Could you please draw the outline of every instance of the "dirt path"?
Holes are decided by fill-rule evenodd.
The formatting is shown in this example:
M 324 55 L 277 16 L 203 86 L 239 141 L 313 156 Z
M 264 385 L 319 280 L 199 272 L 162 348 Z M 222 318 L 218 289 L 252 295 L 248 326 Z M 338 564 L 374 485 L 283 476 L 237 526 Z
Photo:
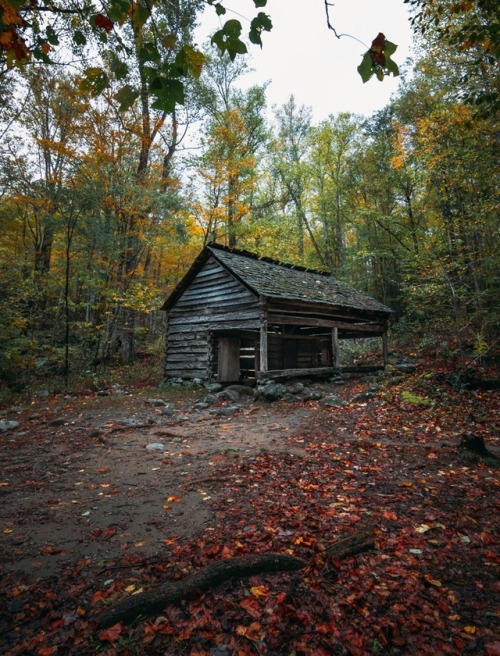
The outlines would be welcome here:
M 127 552 L 139 551 L 149 556 L 160 551 L 166 539 L 195 535 L 211 525 L 214 495 L 207 486 L 226 465 L 262 452 L 303 454 L 300 445 L 291 439 L 311 412 L 307 407 L 281 406 L 249 401 L 232 417 L 216 416 L 208 410 L 193 412 L 193 397 L 190 393 L 187 399 L 174 403 L 175 413 L 172 417 L 134 396 L 93 397 L 59 400 L 18 411 L 15 416 L 20 425 L 18 430 L 3 437 L 1 449 L 2 469 L 0 493 L 2 497 L 0 547 L 4 572 L 20 572 L 29 580 L 59 574 L 63 565 L 86 558 L 97 564 L 117 558 Z M 157 444 L 153 451 L 145 447 Z

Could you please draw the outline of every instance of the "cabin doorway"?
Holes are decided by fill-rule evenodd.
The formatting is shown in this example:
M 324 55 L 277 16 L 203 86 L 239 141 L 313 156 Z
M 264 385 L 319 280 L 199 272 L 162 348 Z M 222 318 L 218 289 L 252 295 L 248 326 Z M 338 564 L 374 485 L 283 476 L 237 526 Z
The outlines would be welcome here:
M 234 382 L 239 381 L 241 373 L 240 366 L 240 339 L 233 337 L 219 337 L 218 350 L 218 375 L 217 380 L 220 382 Z

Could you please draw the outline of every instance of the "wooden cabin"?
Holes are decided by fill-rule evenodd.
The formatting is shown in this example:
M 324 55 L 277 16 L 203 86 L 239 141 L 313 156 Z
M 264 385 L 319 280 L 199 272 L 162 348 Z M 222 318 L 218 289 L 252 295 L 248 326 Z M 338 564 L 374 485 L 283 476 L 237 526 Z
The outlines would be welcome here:
M 284 378 L 294 376 L 328 375 L 339 369 L 339 340 L 352 338 L 381 336 L 384 364 L 387 356 L 387 326 L 393 311 L 383 304 L 326 274 L 264 258 L 248 252 L 212 244 L 205 247 L 161 308 L 168 313 L 167 326 L 165 368 L 165 378 L 200 379 L 207 381 L 230 382 L 266 378 Z

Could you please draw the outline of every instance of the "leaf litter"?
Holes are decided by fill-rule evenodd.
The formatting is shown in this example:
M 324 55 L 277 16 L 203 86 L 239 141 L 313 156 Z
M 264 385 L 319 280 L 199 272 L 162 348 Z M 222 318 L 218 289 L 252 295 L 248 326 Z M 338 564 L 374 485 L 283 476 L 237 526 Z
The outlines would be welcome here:
M 3 440 L 2 502 L 0 543 L 2 549 L 0 642 L 5 655 L 100 654 L 107 656 L 141 654 L 301 654 L 305 656 L 383 654 L 499 654 L 499 612 L 493 600 L 498 593 L 498 475 L 491 463 L 464 458 L 457 445 L 464 430 L 483 436 L 489 448 L 498 448 L 498 437 L 485 419 L 499 410 L 496 393 L 437 389 L 432 405 L 406 406 L 398 385 L 386 386 L 363 404 L 349 401 L 366 390 L 366 382 L 352 378 L 338 393 L 348 404 L 330 409 L 317 401 L 300 404 L 256 403 L 229 418 L 189 412 L 190 398 L 174 417 L 115 432 L 119 412 L 144 411 L 140 399 L 122 399 L 123 408 L 105 406 L 107 399 L 81 398 L 64 406 L 68 422 L 46 431 L 60 399 L 54 398 L 33 420 L 23 418 L 30 428 Z M 166 607 L 160 615 L 99 630 L 99 615 L 110 605 L 169 580 L 178 580 L 222 558 L 278 551 L 306 559 L 308 567 L 300 572 L 265 574 L 230 581 L 192 600 Z M 332 555 L 331 544 L 362 531 L 372 532 L 374 549 L 338 560 Z M 143 448 L 161 428 L 165 452 L 150 454 Z M 109 427 L 95 436 L 97 407 L 102 408 Z

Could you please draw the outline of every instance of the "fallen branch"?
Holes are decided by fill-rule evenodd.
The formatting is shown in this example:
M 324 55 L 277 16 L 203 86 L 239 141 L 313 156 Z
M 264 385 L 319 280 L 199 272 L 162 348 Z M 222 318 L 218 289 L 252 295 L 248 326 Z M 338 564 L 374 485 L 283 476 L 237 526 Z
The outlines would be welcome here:
M 336 541 L 326 549 L 327 553 L 337 559 L 346 558 L 369 550 L 374 548 L 374 538 L 373 531 L 367 531 L 365 532 L 361 532 Z
M 167 582 L 149 591 L 128 597 L 104 613 L 99 622 L 101 628 L 105 628 L 120 622 L 130 623 L 139 617 L 149 616 L 160 612 L 169 604 L 174 604 L 182 600 L 191 598 L 206 590 L 214 587 L 234 577 L 244 577 L 266 572 L 293 571 L 304 568 L 307 564 L 304 560 L 287 554 L 271 553 L 261 554 L 230 558 L 218 561 L 178 581 Z

